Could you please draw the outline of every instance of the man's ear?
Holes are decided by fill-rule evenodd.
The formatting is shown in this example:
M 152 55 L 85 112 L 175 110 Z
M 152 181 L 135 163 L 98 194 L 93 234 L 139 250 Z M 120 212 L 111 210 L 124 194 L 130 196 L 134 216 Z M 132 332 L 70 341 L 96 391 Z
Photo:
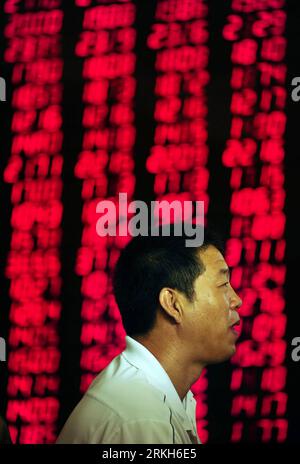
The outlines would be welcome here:
M 160 290 L 159 296 L 159 300 L 160 304 L 164 311 L 178 323 L 182 320 L 183 310 L 178 291 L 171 288 L 165 287 Z

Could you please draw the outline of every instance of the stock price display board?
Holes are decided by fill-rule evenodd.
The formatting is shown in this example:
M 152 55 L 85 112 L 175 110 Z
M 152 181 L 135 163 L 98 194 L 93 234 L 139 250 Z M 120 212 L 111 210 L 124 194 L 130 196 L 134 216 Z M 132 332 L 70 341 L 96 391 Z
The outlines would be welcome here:
M 1 102 L 1 172 L 5 206 L 1 213 L 2 233 L 7 249 L 2 253 L 3 309 L 7 340 L 7 371 L 2 380 L 1 392 L 6 396 L 4 412 L 14 443 L 53 443 L 69 413 L 96 375 L 125 348 L 124 331 L 112 292 L 111 275 L 117 258 L 128 237 L 100 237 L 95 232 L 97 201 L 107 199 L 117 202 L 119 193 L 126 193 L 128 200 L 204 201 L 205 222 L 215 219 L 226 236 L 226 259 L 231 269 L 231 282 L 244 301 L 240 312 L 242 328 L 235 355 L 223 367 L 206 368 L 192 388 L 197 401 L 197 427 L 201 442 L 286 442 L 288 435 L 287 353 L 285 285 L 286 279 L 285 146 L 287 87 L 287 6 L 284 0 L 232 0 L 223 5 L 203 0 L 161 0 L 146 2 L 123 0 L 5 0 L 1 6 L 1 73 L 6 78 L 7 102 Z

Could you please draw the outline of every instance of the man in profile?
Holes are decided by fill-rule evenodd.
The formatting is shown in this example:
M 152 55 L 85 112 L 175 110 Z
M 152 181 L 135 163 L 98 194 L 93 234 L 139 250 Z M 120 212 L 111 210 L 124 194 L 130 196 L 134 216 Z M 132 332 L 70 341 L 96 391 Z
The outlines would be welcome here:
M 228 267 L 225 261 L 223 248 L 218 239 L 206 229 L 201 247 L 186 247 L 185 240 L 189 237 L 175 235 L 173 226 L 170 236 L 138 236 L 133 238 L 121 253 L 114 272 L 114 291 L 126 334 L 126 349 L 118 356 L 98 375 L 73 411 L 59 435 L 57 443 L 145 444 L 181 444 L 202 443 L 197 435 L 195 414 L 196 402 L 190 388 L 199 378 L 205 366 L 227 360 L 235 353 L 237 336 L 234 326 L 239 323 L 238 309 L 241 305 L 241 300 L 230 284 Z

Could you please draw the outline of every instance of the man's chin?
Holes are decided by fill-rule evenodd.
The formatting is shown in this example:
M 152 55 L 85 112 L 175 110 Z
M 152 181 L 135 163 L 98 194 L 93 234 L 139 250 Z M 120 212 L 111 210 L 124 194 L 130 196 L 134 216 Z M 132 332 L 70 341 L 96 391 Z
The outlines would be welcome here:
M 233 343 L 230 347 L 230 348 L 226 355 L 224 355 L 224 357 L 223 361 L 226 361 L 230 359 L 236 352 L 236 345 L 234 344 Z
M 231 349 L 226 352 L 227 353 L 220 354 L 220 355 L 216 357 L 208 363 L 206 364 L 216 364 L 221 363 L 227 361 L 234 355 L 236 351 L 236 347 L 235 345 L 231 345 Z

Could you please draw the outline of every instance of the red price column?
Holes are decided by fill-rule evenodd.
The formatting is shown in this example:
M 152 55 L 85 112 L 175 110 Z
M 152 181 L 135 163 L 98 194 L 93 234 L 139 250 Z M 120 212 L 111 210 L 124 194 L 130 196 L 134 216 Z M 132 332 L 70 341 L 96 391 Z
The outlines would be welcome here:
M 206 121 L 207 107 L 205 88 L 209 80 L 209 74 L 207 70 L 209 52 L 207 44 L 208 36 L 207 7 L 206 2 L 198 0 L 192 0 L 188 2 L 175 2 L 171 0 L 157 2 L 155 21 L 148 37 L 148 47 L 156 51 L 156 58 L 155 69 L 157 73 L 155 89 L 155 106 L 154 119 L 156 124 L 153 145 L 146 163 L 147 170 L 154 175 L 154 191 L 158 200 L 177 201 L 204 201 L 205 214 L 207 212 L 209 199 L 207 193 L 209 174 L 206 164 L 208 156 L 207 139 L 207 125 Z M 204 371 L 199 379 L 192 388 L 198 403 L 196 414 L 198 431 L 200 439 L 204 444 L 208 439 L 207 422 L 205 418 L 207 414 L 206 397 L 207 379 Z
M 223 164 L 231 170 L 230 184 L 232 189 L 231 204 L 232 219 L 231 224 L 231 237 L 227 244 L 226 257 L 232 269 L 232 284 L 239 292 L 243 300 L 240 312 L 243 323 L 242 334 L 232 361 L 234 367 L 231 380 L 231 389 L 234 394 L 231 407 L 231 414 L 234 419 L 231 437 L 232 442 L 244 441 L 281 442 L 286 440 L 288 423 L 285 417 L 287 404 L 285 359 L 286 353 L 285 331 L 286 327 L 285 303 L 283 287 L 285 282 L 285 215 L 283 211 L 285 202 L 284 179 L 284 138 L 286 122 L 285 108 L 286 98 L 285 82 L 286 76 L 286 67 L 284 63 L 286 48 L 285 29 L 286 17 L 284 0 L 265 1 L 263 5 L 257 2 L 233 0 L 231 13 L 223 30 L 224 38 L 232 42 L 231 110 L 232 116 L 230 134 L 223 156 Z
M 75 176 L 82 180 L 82 198 L 83 202 L 82 217 L 83 227 L 81 247 L 78 249 L 75 272 L 82 277 L 82 320 L 81 339 L 82 349 L 80 365 L 82 371 L 80 391 L 84 392 L 98 372 L 102 370 L 109 362 L 125 348 L 124 341 L 125 332 L 121 323 L 121 318 L 112 293 L 111 274 L 120 250 L 130 238 L 128 235 L 120 236 L 117 229 L 117 236 L 100 236 L 96 230 L 97 222 L 101 217 L 96 212 L 98 201 L 109 200 L 115 203 L 118 218 L 119 193 L 126 194 L 128 202 L 132 201 L 135 185 L 133 149 L 135 141 L 135 134 L 133 100 L 135 95 L 136 82 L 133 76 L 135 69 L 135 55 L 133 51 L 135 46 L 136 34 L 134 27 L 135 15 L 135 7 L 132 1 L 97 2 L 103 4 L 91 7 L 93 1 L 84 2 L 77 0 L 76 5 L 83 8 L 83 18 L 82 29 L 76 47 L 76 55 L 83 59 L 83 115 L 82 119 L 83 133 L 82 147 L 75 169 Z
M 63 137 L 61 129 L 62 121 L 61 111 L 63 63 L 61 57 L 61 33 L 63 18 L 60 1 L 52 2 L 39 2 L 39 8 L 34 1 L 23 2 L 21 14 L 16 2 L 6 1 L 4 8 L 8 16 L 8 23 L 4 32 L 7 42 L 5 61 L 12 64 L 12 139 L 11 152 L 4 174 L 4 180 L 12 185 L 11 196 L 12 209 L 11 222 L 12 231 L 10 249 L 6 265 L 6 275 L 10 280 L 10 295 L 11 299 L 8 366 L 9 374 L 7 392 L 8 396 L 7 417 L 13 441 L 20 443 L 50 443 L 55 441 L 57 435 L 56 424 L 60 405 L 57 397 L 60 380 L 58 374 L 60 359 L 58 328 L 61 310 L 60 299 L 61 285 L 60 266 L 61 221 L 63 209 L 61 201 L 62 185 L 61 175 L 63 162 L 61 152 Z

